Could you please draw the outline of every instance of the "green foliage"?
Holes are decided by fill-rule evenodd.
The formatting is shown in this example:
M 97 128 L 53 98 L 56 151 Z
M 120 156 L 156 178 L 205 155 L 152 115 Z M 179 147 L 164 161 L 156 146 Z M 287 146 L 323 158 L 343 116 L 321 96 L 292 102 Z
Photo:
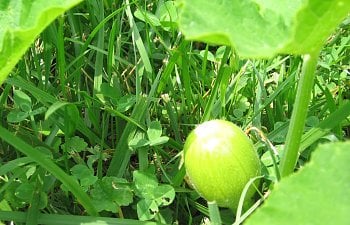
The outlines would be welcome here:
M 143 9 L 138 9 L 134 12 L 134 16 L 142 21 L 143 21 L 149 24 L 154 27 L 158 26 L 162 28 L 167 31 L 171 29 L 173 29 L 177 28 L 178 14 L 174 1 L 164 1 L 166 2 L 161 1 L 155 14 L 153 14 L 147 11 L 141 10 Z
M 159 121 L 154 121 L 152 122 L 151 122 L 147 130 L 147 134 L 149 141 L 149 145 L 151 146 L 160 145 L 166 143 L 169 139 L 168 137 L 162 136 L 162 130 L 161 125 Z
M 37 36 L 58 16 L 81 1 L 82 0 L 73 0 L 75 1 L 68 0 L 62 1 L 56 0 L 52 1 L 36 0 L 30 2 L 13 0 L 3 0 L 0 6 L 0 22 L 2 25 L 0 29 L 0 83 L 2 83 L 7 76 Z
M 70 169 L 73 176 L 77 179 L 84 190 L 87 191 L 89 186 L 94 184 L 97 180 L 98 179 L 95 175 L 94 177 L 94 171 L 86 166 L 81 164 L 77 164 Z
M 319 52 L 326 40 L 334 29 L 348 14 L 350 7 L 350 1 L 336 1 L 328 2 L 315 0 L 313 1 L 295 1 L 291 2 L 283 1 L 278 2 L 269 1 L 265 2 L 241 1 L 213 1 L 204 3 L 200 1 L 182 1 L 182 11 L 180 15 L 180 28 L 188 39 L 203 41 L 213 44 L 221 44 L 234 47 L 239 56 L 246 58 L 268 58 L 281 53 L 304 55 L 302 68 L 291 119 L 279 168 L 276 167 L 278 152 L 272 152 L 271 157 L 276 171 L 269 171 L 269 179 L 279 179 L 280 173 L 282 177 L 290 175 L 294 170 L 297 163 L 302 134 L 306 120 L 309 102 L 312 91 Z M 218 82 L 215 82 L 214 90 L 218 87 Z M 271 163 L 264 160 L 266 165 Z M 210 20 L 204 19 L 209 16 Z M 221 76 L 219 79 L 224 80 Z M 208 119 L 207 115 L 204 120 Z
M 104 210 L 116 213 L 121 206 L 127 206 L 133 202 L 133 194 L 129 184 L 125 179 L 113 177 L 105 177 L 95 183 L 92 189 L 91 194 L 94 204 L 99 212 Z
M 297 173 L 283 180 L 275 186 L 273 191 L 261 208 L 256 211 L 246 222 L 247 225 L 254 224 L 260 225 L 267 224 L 287 224 L 347 224 L 348 220 L 348 212 L 350 209 L 347 196 L 350 196 L 350 189 L 349 182 L 350 176 L 348 172 L 350 169 L 349 163 L 350 155 L 350 142 L 332 143 L 319 146 L 312 155 L 310 162 Z
M 231 31 L 247 34 L 234 48 L 188 41 L 178 29 L 178 21 L 182 32 L 185 13 L 180 12 L 197 3 L 189 18 L 202 16 L 197 13 L 206 5 L 213 6 L 217 2 L 183 1 L 178 9 L 178 1 L 139 1 L 87 0 L 63 14 L 64 11 L 80 1 L 24 1 L 6 0 L 0 2 L 0 81 L 0 190 L 0 221 L 17 223 L 62 225 L 71 224 L 207 224 L 210 217 L 214 223 L 232 224 L 235 218 L 239 223 L 249 216 L 261 200 L 256 196 L 257 203 L 247 211 L 233 212 L 207 204 L 187 183 L 182 158 L 183 141 L 199 122 L 210 119 L 225 119 L 235 123 L 244 129 L 253 126 L 259 129 L 258 134 L 251 130 L 249 134 L 265 166 L 260 190 L 263 195 L 272 190 L 277 179 L 273 157 L 279 162 L 284 149 L 297 88 L 303 58 L 291 55 L 278 55 L 267 60 L 251 60 L 238 58 L 236 49 L 251 54 L 256 50 L 263 57 L 291 50 L 298 52 L 303 45 L 308 51 L 312 41 L 317 48 L 327 40 L 317 61 L 315 85 L 310 85 L 312 90 L 311 101 L 307 108 L 307 126 L 297 130 L 302 135 L 296 170 L 307 164 L 313 151 L 321 143 L 343 140 L 349 137 L 349 68 L 350 20 L 346 19 L 328 39 L 332 28 L 348 8 L 348 0 L 334 16 L 331 7 L 341 1 L 232 1 L 242 7 L 239 12 L 250 13 L 244 23 L 240 21 Z M 230 5 L 211 7 L 200 22 L 205 24 L 217 21 L 211 14 L 220 15 L 225 19 L 215 29 L 228 24 L 228 18 L 241 16 L 230 12 Z M 315 7 L 314 11 L 324 18 L 310 17 L 309 9 Z M 283 23 L 292 25 L 277 35 L 273 31 L 279 32 Z M 286 43 L 288 39 L 304 41 L 302 45 L 294 46 L 295 42 Z M 319 27 L 314 30 L 305 28 L 312 23 Z M 295 9 L 285 8 L 284 4 L 295 5 Z M 275 43 L 281 43 L 277 50 L 272 48 Z M 245 4 L 266 7 L 243 7 Z M 288 37 L 288 33 L 295 32 L 296 37 Z M 206 32 L 206 26 L 200 26 L 200 30 Z M 298 16 L 294 18 L 293 13 L 299 11 Z M 255 29 L 263 34 L 254 34 Z M 274 21 L 280 14 L 282 19 Z M 96 217 L 98 212 L 104 217 Z M 62 14 L 56 21 L 54 17 Z
M 105 217 L 82 216 L 70 215 L 47 214 L 43 213 L 38 213 L 38 224 L 64 225 L 71 224 L 99 225 L 122 225 L 120 224 L 127 225 L 159 225 L 159 223 L 148 221 L 142 222 L 144 221 L 137 221 L 129 219 L 125 219 Z M 24 212 L 0 211 L 0 217 L 5 218 L 11 218 L 11 220 L 16 220 L 16 221 L 25 223 L 26 221 L 27 214 L 28 213 Z
M 130 147 L 135 149 L 149 145 L 150 146 L 154 146 L 161 145 L 168 142 L 169 138 L 170 137 L 164 136 L 162 136 L 162 129 L 161 125 L 159 121 L 152 121 L 149 126 L 147 130 L 147 138 L 146 138 L 144 133 L 138 132 L 134 137 L 129 143 Z
M 83 139 L 77 136 L 74 136 L 74 137 L 67 139 L 65 143 L 62 145 L 63 149 L 64 149 L 68 152 L 72 154 L 81 152 L 82 151 L 86 149 L 88 145 Z
M 152 219 L 158 215 L 159 211 L 159 207 L 166 206 L 172 203 L 175 197 L 175 193 L 174 189 L 171 185 L 163 184 L 158 184 L 157 180 L 153 173 L 146 172 L 140 171 L 134 171 L 133 176 L 136 190 L 136 194 L 140 199 L 137 204 L 137 212 L 139 220 L 148 220 Z
M 34 198 L 36 197 L 36 193 L 35 192 L 37 191 L 34 183 L 24 183 L 20 185 L 19 186 L 15 191 L 15 196 L 23 201 L 28 202 L 26 203 L 31 203 L 33 199 L 34 196 Z M 40 200 L 39 205 L 39 209 L 42 209 L 46 207 L 48 202 L 48 198 L 46 193 L 42 192 L 39 192 L 39 198 Z
M 62 182 L 62 184 L 66 186 L 68 190 L 72 192 L 82 203 L 84 205 L 88 208 L 90 214 L 97 214 L 93 205 L 92 204 L 90 199 L 82 189 L 77 183 L 76 180 L 69 176 L 54 162 L 45 154 L 39 151 L 28 144 L 19 138 L 13 135 L 7 130 L 0 126 L 0 133 L 3 140 L 15 147 L 15 148 L 31 158 L 42 167 L 53 175 Z
M 72 104 L 70 104 L 65 106 L 64 126 L 63 129 L 64 132 L 67 137 L 71 137 L 74 133 L 76 131 L 77 125 L 78 120 L 76 119 L 80 117 L 79 111 L 76 105 Z
M 17 123 L 21 122 L 25 120 L 29 117 L 33 117 L 40 114 L 44 113 L 46 111 L 46 107 L 37 107 L 39 108 L 33 110 L 32 107 L 32 103 L 31 99 L 28 95 L 23 92 L 19 90 L 15 90 L 14 93 L 14 101 L 15 109 L 10 112 L 7 116 L 7 121 L 11 123 Z
M 323 44 L 334 29 L 347 15 L 350 10 L 350 1 L 346 0 L 326 1 L 321 0 L 275 1 L 241 1 L 237 0 L 233 1 L 226 0 L 222 1 L 217 0 L 204 2 L 199 0 L 189 1 L 183 0 L 179 23 L 182 31 L 188 39 L 208 42 L 213 44 L 217 44 L 233 46 L 239 55 L 246 58 L 260 58 L 272 57 L 279 53 L 290 54 L 302 54 L 319 51 Z

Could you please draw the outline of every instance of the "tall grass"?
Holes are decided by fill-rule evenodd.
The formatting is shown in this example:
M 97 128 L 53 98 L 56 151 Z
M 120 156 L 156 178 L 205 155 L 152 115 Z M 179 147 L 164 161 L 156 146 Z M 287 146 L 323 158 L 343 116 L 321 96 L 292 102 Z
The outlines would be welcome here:
M 270 60 L 241 60 L 231 48 L 187 41 L 178 31 L 171 18 L 158 22 L 150 14 L 158 18 L 172 11 L 170 3 L 163 1 L 101 1 L 87 0 L 56 20 L 38 38 L 13 71 L 11 75 L 1 87 L 0 105 L 1 123 L 8 131 L 1 127 L 2 139 L 0 143 L 0 194 L 2 198 L 0 205 L 0 220 L 26 223 L 74 224 L 87 220 L 92 224 L 99 220 L 111 224 L 154 224 L 140 221 L 143 213 L 152 217 L 151 221 L 159 223 L 197 224 L 204 223 L 209 214 L 207 204 L 187 184 L 181 157 L 183 142 L 191 130 L 200 122 L 211 119 L 220 118 L 231 121 L 246 129 L 253 126 L 262 131 L 278 150 L 285 144 L 286 134 L 297 90 L 296 83 L 301 70 L 302 58 L 294 56 L 278 56 Z M 345 120 L 349 112 L 349 25 L 344 23 L 337 31 L 322 51 L 317 65 L 315 85 L 311 86 L 313 93 L 307 113 L 307 126 L 302 133 L 301 154 L 299 158 L 297 168 L 306 162 L 317 143 L 344 139 L 349 137 L 349 120 Z M 176 194 L 172 203 L 155 206 L 153 201 L 142 208 L 140 202 L 142 198 L 135 185 L 134 171 L 144 171 L 148 184 L 171 185 Z M 127 187 L 122 194 L 104 205 L 97 201 L 96 186 L 102 184 L 105 177 L 112 177 L 117 181 L 112 188 Z M 8 115 L 14 111 L 19 118 L 23 110 L 14 94 L 16 90 L 22 90 L 31 100 L 31 111 L 45 106 L 45 111 L 11 123 Z M 255 135 L 250 133 L 264 164 L 266 179 L 261 191 L 265 192 L 276 179 L 272 166 L 265 157 L 269 147 Z M 219 209 L 223 224 L 232 224 L 234 216 L 229 210 Z M 163 139 L 151 139 L 152 132 L 160 133 Z M 73 173 L 75 165 L 84 165 L 77 175 Z M 129 187 L 132 198 L 129 202 L 125 199 L 128 195 Z M 104 217 L 79 217 L 83 215 L 98 215 Z M 35 158 L 36 162 L 29 160 L 24 154 Z

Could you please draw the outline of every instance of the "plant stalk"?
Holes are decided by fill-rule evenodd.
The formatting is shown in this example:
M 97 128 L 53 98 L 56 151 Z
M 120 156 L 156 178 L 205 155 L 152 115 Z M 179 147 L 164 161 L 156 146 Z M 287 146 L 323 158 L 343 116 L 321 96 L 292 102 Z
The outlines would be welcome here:
M 209 224 L 214 225 L 220 225 L 222 224 L 219 210 L 218 205 L 217 206 L 216 202 L 209 202 L 208 200 L 207 204 L 208 202 L 208 207 L 210 219 L 211 223 Z
M 297 162 L 300 144 L 308 111 L 308 107 L 313 87 L 318 56 L 319 56 L 319 51 L 304 55 L 302 69 L 300 79 L 298 83 L 296 98 L 286 139 L 285 148 L 281 159 L 280 168 L 281 177 L 285 177 L 293 173 L 295 166 Z

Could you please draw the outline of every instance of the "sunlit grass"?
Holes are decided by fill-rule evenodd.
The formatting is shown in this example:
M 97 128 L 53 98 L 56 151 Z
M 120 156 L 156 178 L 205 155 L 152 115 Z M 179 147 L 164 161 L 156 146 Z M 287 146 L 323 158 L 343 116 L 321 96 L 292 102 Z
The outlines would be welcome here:
M 111 184 L 114 189 L 124 185 L 132 190 L 133 197 L 129 205 L 125 199 L 113 198 L 99 213 L 107 224 L 149 224 L 139 221 L 140 215 L 158 223 L 199 224 L 209 216 L 207 205 L 185 182 L 185 173 L 180 156 L 184 141 L 191 130 L 201 122 L 212 119 L 226 119 L 245 129 L 253 126 L 262 131 L 278 150 L 283 146 L 293 107 L 302 61 L 298 56 L 277 56 L 270 60 L 243 60 L 238 58 L 230 48 L 186 41 L 171 21 L 156 24 L 134 12 L 150 12 L 159 17 L 164 7 L 164 1 L 138 1 L 128 4 L 118 1 L 101 1 L 85 1 L 52 23 L 36 40 L 1 87 L 0 103 L 2 124 L 10 133 L 2 133 L 0 144 L 0 194 L 2 198 L 0 205 L 0 211 L 0 220 L 25 222 L 28 215 L 18 211 L 27 212 L 32 203 L 37 203 L 37 211 L 31 213 L 32 221 L 58 220 L 54 224 L 77 224 L 83 220 L 92 223 L 94 218 L 77 216 L 95 214 L 96 199 L 92 194 L 101 185 L 103 177 L 113 177 L 119 182 Z M 349 85 L 349 24 L 343 24 L 323 49 L 318 60 L 317 75 L 308 111 L 306 128 L 303 134 L 298 167 L 307 162 L 313 149 L 319 142 L 341 140 L 349 137 Z M 176 193 L 174 201 L 168 205 L 145 198 L 143 202 L 139 189 L 135 188 L 133 172 L 139 170 L 149 175 L 143 179 L 151 185 L 170 184 Z M 23 111 L 14 97 L 14 90 L 20 90 L 30 97 L 32 110 L 44 106 L 51 114 L 45 117 L 45 112 L 30 116 L 17 123 L 8 122 L 7 117 L 12 111 Z M 250 135 L 264 164 L 269 161 L 268 148 L 258 135 Z M 269 164 L 265 171 L 266 179 L 260 191 L 265 192 L 275 180 L 273 164 Z M 223 224 L 233 224 L 234 214 L 225 209 L 220 209 Z M 84 165 L 87 169 L 81 172 L 81 177 L 73 177 L 71 169 L 76 165 Z M 152 132 L 160 133 L 159 137 L 169 137 L 166 143 L 149 139 Z M 30 195 L 36 191 L 41 193 L 33 198 L 22 198 L 26 194 Z M 135 220 L 112 220 L 117 217 Z M 159 121 L 160 127 L 154 126 L 154 121 Z

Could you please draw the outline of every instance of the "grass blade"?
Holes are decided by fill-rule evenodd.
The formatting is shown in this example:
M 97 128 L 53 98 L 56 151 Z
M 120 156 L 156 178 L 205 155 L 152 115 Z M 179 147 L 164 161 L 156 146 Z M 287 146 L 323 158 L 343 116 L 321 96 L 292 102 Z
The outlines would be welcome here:
M 43 214 L 38 214 L 38 224 L 55 225 L 82 225 L 80 224 L 89 225 L 156 225 L 160 223 L 146 221 L 140 221 L 128 219 L 109 218 L 105 217 L 80 216 L 66 215 Z M 14 221 L 20 223 L 26 222 L 26 214 L 28 213 L 22 212 L 14 212 L 0 211 L 0 220 L 5 221 Z
M 301 141 L 300 149 L 301 153 L 303 151 L 312 144 L 319 139 L 330 132 L 333 128 L 337 127 L 340 123 L 350 115 L 350 101 L 344 104 L 337 109 L 336 111 L 331 114 L 324 120 L 318 124 L 318 126 L 311 128 L 308 132 L 303 135 Z
M 226 48 L 224 55 L 222 59 L 221 64 L 213 89 L 211 90 L 211 94 L 209 99 L 205 107 L 204 114 L 201 120 L 201 123 L 210 119 L 211 114 L 218 91 L 220 87 L 220 85 L 225 73 L 230 72 L 230 70 L 226 65 L 225 67 L 225 62 L 226 62 L 229 56 L 229 54 L 231 50 L 230 48 Z
M 41 166 L 56 177 L 59 180 L 67 187 L 84 207 L 90 215 L 98 215 L 98 214 L 90 199 L 83 189 L 79 185 L 72 177 L 68 175 L 50 159 L 45 155 L 20 139 L 4 128 L 0 125 L 0 137 L 18 150 L 32 159 Z

